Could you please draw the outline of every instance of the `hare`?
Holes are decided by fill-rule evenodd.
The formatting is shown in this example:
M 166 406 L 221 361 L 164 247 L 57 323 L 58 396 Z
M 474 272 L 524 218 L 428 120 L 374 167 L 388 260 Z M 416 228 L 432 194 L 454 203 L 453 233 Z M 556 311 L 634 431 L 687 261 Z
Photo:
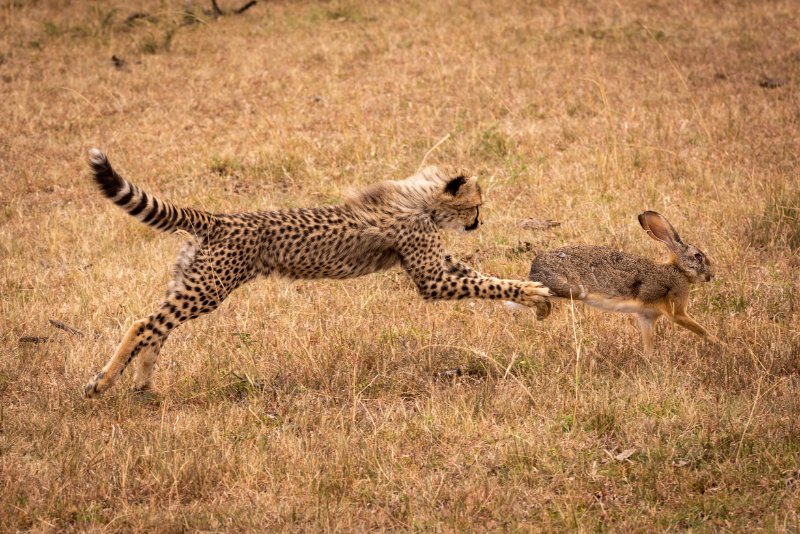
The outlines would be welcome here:
M 651 238 L 661 242 L 671 251 L 671 257 L 667 263 L 660 264 L 645 258 L 601 246 L 579 245 L 565 247 L 540 254 L 533 260 L 529 278 L 550 288 L 553 295 L 558 298 L 579 300 L 603 310 L 637 314 L 645 353 L 650 354 L 653 349 L 654 323 L 664 314 L 679 325 L 720 345 L 719 339 L 709 333 L 688 314 L 687 307 L 691 284 L 711 281 L 714 275 L 712 264 L 708 257 L 694 245 L 684 243 L 670 223 L 661 215 L 653 211 L 646 211 L 638 215 L 639 223 Z M 544 319 L 549 313 L 549 307 L 541 306 L 537 308 L 537 318 Z

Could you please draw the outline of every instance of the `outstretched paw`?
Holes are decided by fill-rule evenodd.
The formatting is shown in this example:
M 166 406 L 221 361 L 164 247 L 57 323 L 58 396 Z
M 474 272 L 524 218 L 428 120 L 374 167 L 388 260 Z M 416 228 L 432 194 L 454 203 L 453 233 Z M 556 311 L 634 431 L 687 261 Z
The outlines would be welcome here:
M 518 303 L 531 307 L 537 306 L 539 304 L 547 301 L 547 297 L 551 295 L 550 289 L 538 282 L 528 281 L 522 283 L 522 284 L 520 297 Z

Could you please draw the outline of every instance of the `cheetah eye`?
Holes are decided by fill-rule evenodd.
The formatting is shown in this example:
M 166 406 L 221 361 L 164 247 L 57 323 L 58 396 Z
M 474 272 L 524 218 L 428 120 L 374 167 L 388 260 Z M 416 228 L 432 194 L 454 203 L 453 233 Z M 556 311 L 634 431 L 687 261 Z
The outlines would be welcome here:
M 704 258 L 703 254 L 698 252 L 694 254 L 694 257 L 697 262 L 702 263 L 704 259 Z

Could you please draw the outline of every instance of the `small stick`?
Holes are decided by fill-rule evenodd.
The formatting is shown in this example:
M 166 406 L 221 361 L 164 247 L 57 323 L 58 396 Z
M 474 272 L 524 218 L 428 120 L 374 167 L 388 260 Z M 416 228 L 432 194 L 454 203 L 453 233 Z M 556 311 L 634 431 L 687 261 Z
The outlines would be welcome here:
M 449 133 L 446 135 L 430 148 L 424 156 L 417 171 L 418 174 L 424 166 L 425 162 L 432 152 L 448 139 L 449 139 L 450 135 Z
M 57 320 L 49 319 L 50 324 L 54 327 L 65 331 L 72 335 L 75 335 L 82 338 L 85 334 L 81 331 L 75 328 Z
M 43 336 L 21 336 L 18 341 L 21 343 L 35 343 L 33 344 L 45 343 L 49 341 L 49 337 Z
M 150 14 L 142 12 L 136 12 L 131 14 L 125 19 L 124 23 L 130 26 L 133 22 L 137 20 L 142 19 L 152 20 L 154 18 Z
M 257 3 L 257 0 L 251 0 L 233 12 L 236 14 L 241 14 L 253 6 Z

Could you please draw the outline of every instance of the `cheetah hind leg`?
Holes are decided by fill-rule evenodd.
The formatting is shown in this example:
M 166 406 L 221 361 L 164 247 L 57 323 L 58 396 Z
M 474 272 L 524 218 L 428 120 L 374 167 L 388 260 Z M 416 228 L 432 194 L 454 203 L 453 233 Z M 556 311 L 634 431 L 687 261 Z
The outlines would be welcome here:
M 151 389 L 154 370 L 162 346 L 171 331 L 182 323 L 215 308 L 218 302 L 192 313 L 182 313 L 175 304 L 180 303 L 182 296 L 176 293 L 168 297 L 157 312 L 144 319 L 135 322 L 128 331 L 112 357 L 99 373 L 84 387 L 84 397 L 91 398 L 98 396 L 111 387 L 117 380 L 125 369 L 133 360 L 137 359 L 135 366 L 134 389 L 142 391 Z
M 140 352 L 151 352 L 154 347 L 150 344 L 153 340 L 147 340 L 146 330 L 149 323 L 148 319 L 140 319 L 133 324 L 128 331 L 112 357 L 97 375 L 88 382 L 84 388 L 84 397 L 89 398 L 97 397 L 113 385 L 133 358 Z M 160 348 L 160 343 L 156 346 Z
M 158 360 L 161 348 L 167 336 L 154 340 L 141 351 L 136 362 L 134 378 L 134 390 L 143 392 L 153 390 L 153 382 L 152 378 L 155 370 L 155 365 Z
M 134 390 L 148 390 L 152 388 L 152 378 L 162 345 L 172 330 L 176 328 L 182 323 L 214 310 L 227 295 L 216 294 L 219 299 L 208 301 L 200 307 L 192 306 L 191 310 L 182 309 L 181 303 L 186 301 L 186 296 L 179 292 L 172 292 L 155 313 L 134 323 L 121 342 L 114 355 L 104 367 L 84 388 L 84 397 L 91 398 L 98 396 L 111 387 L 130 363 L 137 357 L 134 381 Z
M 134 382 L 136 390 L 147 390 L 152 388 L 152 378 L 162 345 L 171 332 L 181 324 L 215 310 L 237 285 L 227 288 L 207 282 L 213 277 L 195 277 L 194 270 L 190 275 L 191 280 L 199 280 L 198 286 L 205 287 L 207 292 L 202 294 L 194 292 L 190 294 L 181 290 L 172 290 L 158 310 L 147 318 L 135 322 L 128 331 L 112 357 L 103 368 L 84 388 L 84 397 L 91 398 L 98 396 L 111 387 L 117 380 L 125 369 L 135 358 L 139 358 L 136 364 Z
M 183 323 L 215 310 L 233 290 L 251 278 L 245 276 L 233 278 L 217 271 L 211 258 L 215 256 L 212 250 L 198 256 L 195 249 L 196 244 L 191 243 L 181 251 L 165 299 L 155 313 L 134 323 L 128 331 L 113 356 L 103 368 L 84 388 L 84 397 L 91 398 L 100 395 L 116 382 L 128 364 L 138 357 L 134 380 L 136 389 L 145 390 L 151 388 L 154 369 L 162 346 L 171 331 Z

